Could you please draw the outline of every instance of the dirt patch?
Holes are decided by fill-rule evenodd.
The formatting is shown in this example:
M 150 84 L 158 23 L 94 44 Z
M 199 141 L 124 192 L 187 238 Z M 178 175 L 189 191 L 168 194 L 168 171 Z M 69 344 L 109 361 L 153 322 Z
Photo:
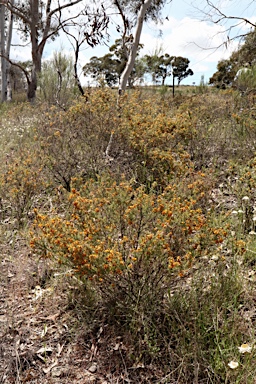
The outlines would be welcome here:
M 66 292 L 49 283 L 47 274 L 51 273 L 49 267 L 45 262 L 37 261 L 30 255 L 26 247 L 21 245 L 18 250 L 10 250 L 1 256 L 0 287 L 0 361 L 0 382 L 4 384 L 25 383 L 37 384 L 48 383 L 108 383 L 109 381 L 99 373 L 97 354 L 91 341 L 78 336 L 81 331 L 78 327 L 77 321 L 69 307 L 69 302 Z

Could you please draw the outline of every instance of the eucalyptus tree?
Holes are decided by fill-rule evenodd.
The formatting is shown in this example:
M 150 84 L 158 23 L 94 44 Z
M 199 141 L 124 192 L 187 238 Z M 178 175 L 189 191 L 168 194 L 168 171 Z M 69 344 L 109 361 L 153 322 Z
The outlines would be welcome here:
M 160 55 L 155 54 L 151 55 L 146 55 L 145 58 L 146 63 L 148 72 L 151 74 L 153 83 L 157 83 L 160 79 L 162 87 L 165 84 L 166 78 L 172 75 L 172 66 L 173 56 L 171 56 L 167 53 Z
M 159 21 L 161 16 L 161 10 L 167 0 L 136 0 L 132 1 L 128 0 L 112 0 L 119 13 L 121 17 L 123 26 L 123 41 L 130 33 L 134 37 L 131 45 L 127 54 L 127 62 L 120 79 L 119 90 L 120 94 L 125 91 L 127 85 L 128 79 L 134 66 L 135 61 L 140 41 L 141 34 L 144 22 L 151 19 L 155 21 Z
M 110 87 L 115 86 L 118 82 L 120 75 L 118 71 L 119 65 L 120 67 L 120 62 L 116 59 L 114 59 L 112 54 L 109 53 L 101 57 L 97 57 L 95 56 L 91 57 L 89 62 L 83 66 L 84 76 L 90 76 L 97 81 L 100 86 L 102 83 L 106 83 Z
M 73 49 L 74 55 L 74 75 L 78 89 L 84 97 L 84 91 L 79 78 L 78 69 L 78 64 L 79 54 L 84 45 L 90 46 L 92 48 L 108 39 L 108 31 L 109 17 L 107 14 L 104 6 L 100 7 L 96 7 L 92 4 L 90 7 L 84 9 L 78 17 L 71 20 L 67 26 L 64 22 L 62 25 L 62 29 L 68 38 Z M 85 19 L 90 22 L 85 23 L 84 20 Z
M 43 53 L 47 41 L 56 37 L 63 23 L 67 23 L 74 15 L 67 14 L 63 21 L 64 9 L 70 8 L 82 2 L 82 0 L 59 1 L 51 0 L 42 1 L 38 0 L 19 0 L 15 1 L 9 0 L 0 0 L 0 5 L 5 5 L 8 10 L 14 15 L 16 23 L 18 24 L 18 29 L 21 33 L 24 40 L 29 41 L 31 46 L 31 54 L 33 66 L 31 73 L 26 72 L 25 74 L 27 81 L 27 97 L 29 101 L 33 101 L 36 95 L 37 83 L 38 75 L 41 71 Z M 13 63 L 10 59 L 9 62 Z
M 4 56 L 5 54 L 5 6 L 0 4 L 0 45 L 1 65 L 1 69 L 0 67 L 1 73 L 1 99 L 3 103 L 6 99 L 6 61 Z
M 102 85 L 102 81 L 110 87 L 118 86 L 120 79 L 121 75 L 126 64 L 126 62 L 122 62 L 110 53 L 108 53 L 100 58 L 95 56 L 91 57 L 89 62 L 83 66 L 84 76 L 89 76 L 93 79 L 97 81 L 99 85 Z M 141 83 L 146 72 L 146 67 L 144 59 L 137 57 L 133 69 L 128 79 L 128 85 L 131 89 L 135 83 Z
M 219 61 L 217 65 L 217 70 L 212 76 L 209 80 L 209 84 L 215 85 L 218 89 L 219 88 L 225 89 L 227 85 L 228 86 L 231 85 L 234 79 L 236 73 L 236 69 L 235 69 L 231 60 L 226 60 L 222 59 L 224 60 Z
M 178 86 L 179 86 L 182 80 L 189 76 L 193 75 L 193 71 L 189 67 L 190 60 L 187 58 L 186 58 L 179 56 L 175 56 L 172 60 L 172 66 L 173 78 L 175 78 L 175 76 L 178 80 Z
M 246 37 L 256 26 L 255 20 L 251 16 L 255 11 L 255 0 L 247 1 L 247 3 L 242 10 L 236 7 L 232 8 L 233 14 L 228 10 L 229 4 L 225 1 L 219 1 L 205 0 L 200 4 L 201 8 L 197 10 L 202 14 L 204 19 L 222 27 L 219 33 L 221 33 L 225 36 L 221 45 L 227 46 L 232 40 L 242 39 Z M 243 27 L 250 27 L 247 29 Z
M 85 76 L 90 76 L 101 84 L 103 80 L 107 85 L 111 87 L 115 86 L 119 84 L 122 73 L 126 65 L 128 59 L 127 55 L 128 49 L 128 45 L 132 44 L 133 38 L 130 36 L 125 38 L 125 43 L 123 43 L 123 39 L 116 39 L 114 44 L 109 48 L 109 53 L 105 54 L 104 56 L 100 57 L 93 56 L 88 63 L 84 65 L 83 70 Z M 141 82 L 146 71 L 146 66 L 144 60 L 138 57 L 139 51 L 142 46 L 140 43 L 133 68 L 128 79 L 128 85 L 130 88 L 133 87 L 135 82 Z

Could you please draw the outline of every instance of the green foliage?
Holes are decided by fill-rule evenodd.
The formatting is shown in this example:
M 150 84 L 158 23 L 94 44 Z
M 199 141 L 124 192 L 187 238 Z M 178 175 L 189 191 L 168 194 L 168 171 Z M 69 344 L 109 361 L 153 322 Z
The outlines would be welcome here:
M 161 85 L 164 85 L 165 83 L 166 78 L 172 75 L 172 65 L 173 57 L 166 53 L 166 54 L 160 56 L 156 54 L 152 55 L 146 55 L 144 59 L 146 61 L 147 67 L 148 72 L 151 73 L 152 77 L 152 81 L 156 84 L 159 79 L 161 80 Z
M 83 67 L 84 75 L 89 75 L 96 80 L 101 84 L 103 79 L 110 88 L 117 85 L 120 79 L 122 73 L 126 65 L 133 38 L 130 36 L 123 39 L 117 39 L 114 44 L 109 49 L 110 52 L 102 57 L 91 57 L 90 62 Z M 140 81 L 145 73 L 146 69 L 143 61 L 137 57 L 135 61 L 134 67 L 129 77 L 128 82 L 129 87 L 133 86 L 135 81 Z M 142 47 L 143 46 L 139 45 L 137 55 Z
M 255 92 L 256 88 L 256 66 L 255 66 L 248 68 L 247 66 L 243 69 L 241 69 L 239 74 L 237 74 L 233 84 L 239 91 L 246 92 Z
M 217 68 L 217 72 L 210 78 L 209 83 L 221 88 L 225 88 L 227 86 L 232 84 L 239 69 L 243 68 L 246 65 L 253 66 L 255 63 L 255 48 L 256 30 L 254 29 L 253 31 L 246 35 L 243 42 L 237 51 L 233 52 L 228 60 L 222 60 L 218 63 Z M 243 91 L 248 88 L 251 89 L 249 85 L 249 75 L 248 78 L 248 83 L 246 79 L 247 78 L 241 79 L 241 90 Z
M 86 64 L 83 68 L 84 74 L 86 76 L 90 75 L 93 79 L 97 80 L 100 85 L 102 81 L 102 80 L 106 82 L 108 86 L 112 87 L 113 86 L 117 84 L 119 75 L 117 71 L 117 67 L 120 63 L 116 60 L 112 59 L 112 54 L 108 54 L 104 56 L 99 58 L 94 56 L 90 58 L 90 62 Z
M 215 72 L 213 76 L 209 79 L 209 84 L 213 84 L 219 88 L 225 89 L 226 86 L 232 84 L 232 82 L 236 74 L 236 70 L 233 66 L 231 60 L 220 60 L 222 61 L 218 62 L 217 68 L 217 72 Z
M 243 43 L 238 50 L 234 55 L 234 57 L 240 66 L 242 66 L 246 63 L 250 63 L 252 65 L 256 64 L 255 63 L 255 58 L 256 50 L 255 46 L 256 36 L 256 29 L 254 29 L 254 30 L 245 36 Z
M 165 4 L 166 0 L 152 0 L 152 1 L 149 7 L 145 16 L 146 21 L 151 19 L 155 21 L 159 21 L 160 18 L 161 20 L 161 10 Z M 127 13 L 131 15 L 131 18 L 138 14 L 139 11 L 143 2 L 140 0 L 136 0 L 132 2 L 128 0 L 122 0 L 119 2 L 125 15 Z
M 189 68 L 189 63 L 190 63 L 189 59 L 183 57 L 177 56 L 179 57 L 174 57 L 174 58 L 172 62 L 172 70 L 174 78 L 176 77 L 178 80 L 178 85 L 180 85 L 180 82 L 185 78 L 189 76 L 193 75 L 193 71 Z
M 167 53 L 161 55 L 157 52 L 152 55 L 147 55 L 144 57 L 147 67 L 147 72 L 151 74 L 153 82 L 157 82 L 157 81 L 161 80 L 161 85 L 164 85 L 167 78 L 171 76 L 178 79 L 178 86 L 182 80 L 190 75 L 193 75 L 193 71 L 188 68 L 190 63 L 189 59 L 183 57 L 179 57 L 171 56 Z
M 178 79 L 178 86 L 184 78 L 193 75 L 193 71 L 189 68 L 189 58 L 171 56 L 167 53 L 161 55 L 161 49 L 156 51 L 151 55 L 146 55 L 142 57 L 138 57 L 139 51 L 142 47 L 140 44 L 139 47 L 133 70 L 128 80 L 129 87 L 132 87 L 136 81 L 141 82 L 146 73 L 151 74 L 153 83 L 161 82 L 161 85 L 164 85 L 167 78 L 173 75 L 174 77 Z M 83 67 L 84 75 L 89 75 L 101 84 L 102 80 L 110 87 L 117 85 L 123 71 L 127 62 L 130 49 L 133 42 L 133 36 L 127 36 L 122 42 L 122 39 L 116 39 L 115 44 L 110 47 L 110 52 L 102 57 L 92 57 L 89 62 Z
M 39 82 L 39 94 L 40 99 L 46 101 L 51 104 L 55 104 L 64 107 L 72 98 L 74 94 L 75 84 L 73 73 L 73 67 L 74 63 L 71 57 L 68 57 L 64 54 L 60 52 L 55 52 L 52 59 L 48 61 L 44 61 L 42 65 L 42 71 L 40 75 Z

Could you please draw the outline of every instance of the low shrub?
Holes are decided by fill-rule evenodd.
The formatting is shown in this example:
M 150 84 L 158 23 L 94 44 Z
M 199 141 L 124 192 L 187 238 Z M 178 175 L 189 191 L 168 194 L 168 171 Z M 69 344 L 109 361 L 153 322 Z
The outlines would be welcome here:
M 33 209 L 37 206 L 38 202 L 41 198 L 41 194 L 44 194 L 48 184 L 44 176 L 42 164 L 40 161 L 40 157 L 36 150 L 33 152 L 27 148 L 23 148 L 17 153 L 9 153 L 7 157 L 6 162 L 2 167 L 2 172 L 0 176 L 1 206 L 1 218 L 4 222 L 8 222 L 14 224 L 14 226 L 20 228 L 24 225 L 29 214 L 33 215 Z
M 159 321 L 158 311 L 163 305 L 166 294 L 175 281 L 188 273 L 194 263 L 198 263 L 201 257 L 207 257 L 214 252 L 218 252 L 227 235 L 226 229 L 214 225 L 210 213 L 201 209 L 200 205 L 205 193 L 204 175 L 191 173 L 173 185 L 169 185 L 160 193 L 156 193 L 154 189 L 147 193 L 144 186 L 136 187 L 124 179 L 116 183 L 109 175 L 100 177 L 96 180 L 90 180 L 81 185 L 75 180 L 70 193 L 66 194 L 65 212 L 42 214 L 36 211 L 36 218 L 31 236 L 31 246 L 35 252 L 44 257 L 54 259 L 60 264 L 64 264 L 87 285 L 98 292 L 98 301 L 106 310 L 111 322 L 124 326 L 139 343 L 148 336 L 148 332 L 153 332 L 152 327 L 156 317 Z M 153 351 L 142 343 L 138 348 L 147 360 Z M 137 335 L 140 327 L 140 336 Z

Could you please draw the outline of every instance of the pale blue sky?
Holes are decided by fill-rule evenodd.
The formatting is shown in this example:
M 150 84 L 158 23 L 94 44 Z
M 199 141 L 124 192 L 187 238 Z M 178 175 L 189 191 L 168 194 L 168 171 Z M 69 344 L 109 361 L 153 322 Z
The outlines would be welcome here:
M 219 26 L 211 22 L 205 14 L 199 10 L 205 10 L 206 0 L 175 0 L 167 3 L 163 11 L 163 15 L 168 17 L 162 24 L 156 25 L 152 23 L 148 23 L 144 25 L 141 38 L 141 43 L 145 45 L 142 54 L 149 54 L 160 48 L 165 52 L 171 55 L 187 57 L 190 61 L 190 68 L 194 71 L 194 75 L 189 77 L 182 82 L 185 84 L 200 83 L 202 75 L 206 83 L 216 70 L 218 61 L 224 58 L 228 58 L 233 50 L 237 48 L 239 43 L 238 41 L 230 44 L 226 47 L 222 44 L 226 41 L 228 34 L 231 38 L 234 34 L 240 34 L 248 30 L 248 26 L 242 24 L 228 31 L 228 28 L 236 22 L 232 21 L 224 26 Z M 246 17 L 253 21 L 256 20 L 256 0 L 212 0 L 215 6 L 219 7 L 226 15 L 233 16 Z M 87 47 L 81 52 L 79 63 L 81 68 L 93 56 L 102 56 L 108 52 L 108 46 L 99 46 L 93 49 Z M 44 58 L 51 56 L 53 50 L 60 50 L 72 53 L 72 50 L 65 37 L 60 36 L 56 41 L 47 45 Z M 17 58 L 27 60 L 29 55 L 29 47 L 13 54 Z M 112 45 L 119 36 L 114 28 L 111 28 L 110 39 L 108 44 Z M 81 76 L 81 79 L 84 84 L 88 81 Z

